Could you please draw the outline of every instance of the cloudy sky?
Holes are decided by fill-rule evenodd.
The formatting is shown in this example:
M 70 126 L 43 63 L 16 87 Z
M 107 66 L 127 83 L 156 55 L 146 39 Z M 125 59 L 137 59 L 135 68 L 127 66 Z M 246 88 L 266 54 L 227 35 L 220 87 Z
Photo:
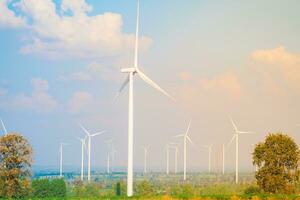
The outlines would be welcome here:
M 213 144 L 213 168 L 220 171 L 221 157 L 221 144 L 228 143 L 234 133 L 227 115 L 231 115 L 240 130 L 255 131 L 257 135 L 244 135 L 240 137 L 241 163 L 243 169 L 252 169 L 250 157 L 252 145 L 262 140 L 270 132 L 282 131 L 293 137 L 299 144 L 300 120 L 300 40 L 299 1 L 259 0 L 238 2 L 229 0 L 220 1 L 196 0 L 183 1 L 179 0 L 141 0 L 140 68 L 149 76 L 177 99 L 175 104 L 136 77 L 135 84 L 135 167 L 141 167 L 143 160 L 142 145 L 151 145 L 149 160 L 151 169 L 164 169 L 165 163 L 164 146 L 169 142 L 178 142 L 182 151 L 182 141 L 173 137 L 184 132 L 190 118 L 192 122 L 190 135 L 195 145 L 188 148 L 189 170 L 202 170 L 207 168 L 207 150 L 202 146 Z M 58 165 L 59 157 L 59 142 L 68 142 L 72 144 L 65 149 L 67 166 L 80 166 L 80 143 L 74 138 L 85 136 L 78 126 L 79 121 L 91 131 L 108 130 L 107 134 L 94 138 L 92 156 L 93 167 L 105 166 L 107 147 L 105 141 L 113 138 L 117 152 L 115 165 L 126 166 L 127 144 L 127 90 L 113 103 L 114 97 L 125 77 L 119 70 L 133 65 L 133 58 L 136 6 L 136 0 L 0 0 L 0 115 L 9 131 L 16 131 L 27 137 L 34 148 L 36 165 Z M 226 151 L 226 162 L 228 170 L 234 166 L 234 149 L 231 144 Z

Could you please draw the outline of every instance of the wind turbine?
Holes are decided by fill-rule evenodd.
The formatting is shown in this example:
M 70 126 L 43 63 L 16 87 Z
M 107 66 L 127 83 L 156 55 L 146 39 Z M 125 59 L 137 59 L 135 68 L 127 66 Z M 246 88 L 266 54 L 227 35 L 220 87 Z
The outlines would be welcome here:
M 176 143 L 169 143 L 173 146 L 170 147 L 173 148 L 175 151 L 175 160 L 174 173 L 177 174 L 178 170 L 178 144 Z
M 115 159 L 116 156 L 115 156 L 117 152 L 117 151 L 114 147 L 113 145 L 112 150 L 112 173 L 114 171 L 114 167 Z
M 3 121 L 1 120 L 3 119 L 0 119 L 4 133 L 5 133 L 5 136 L 7 134 L 7 130 L 5 126 Z
M 186 180 L 186 173 L 187 157 L 187 144 L 188 140 L 191 144 L 193 144 L 192 141 L 188 135 L 190 129 L 191 121 L 190 119 L 186 132 L 184 133 L 186 134 L 181 134 L 174 137 L 183 137 L 184 151 L 184 180 Z
M 84 154 L 86 149 L 85 142 L 87 138 L 87 136 L 83 137 L 85 138 L 77 138 L 81 143 L 81 181 L 83 181 L 84 175 Z
M 78 125 L 82 128 L 82 130 L 87 134 L 88 144 L 88 180 L 90 183 L 91 177 L 90 177 L 91 175 L 91 139 L 96 136 L 99 135 L 100 135 L 106 132 L 107 131 L 103 131 L 92 134 L 81 124 Z
M 107 172 L 109 175 L 110 171 L 110 156 L 112 149 L 112 147 L 113 143 L 112 145 L 113 139 L 111 139 L 107 141 L 106 142 L 108 146 L 107 162 Z
M 148 173 L 147 172 L 147 163 L 148 153 L 150 146 L 151 145 L 146 145 L 148 146 L 142 146 L 142 148 L 144 151 L 144 174 Z
M 170 143 L 166 144 L 165 148 L 166 154 L 166 174 L 169 175 L 169 163 L 170 157 L 169 159 L 170 151 L 170 144 L 168 144 Z
M 127 178 L 127 196 L 129 197 L 133 195 L 133 78 L 136 73 L 141 79 L 154 88 L 165 95 L 173 100 L 175 99 L 171 96 L 157 84 L 153 81 L 141 71 L 138 67 L 138 58 L 139 36 L 139 22 L 140 8 L 140 4 L 139 0 L 137 2 L 137 16 L 136 27 L 135 48 L 134 61 L 134 65 L 133 67 L 125 68 L 120 71 L 123 73 L 127 73 L 128 75 L 125 81 L 121 86 L 116 96 L 117 98 L 128 83 L 129 85 L 129 89 L 128 122 L 128 157 Z
M 60 146 L 60 177 L 64 176 L 63 175 L 63 146 L 66 146 L 71 144 L 65 143 L 61 143 Z
M 230 145 L 233 141 L 235 138 L 236 154 L 236 160 L 235 164 L 236 166 L 235 165 L 236 170 L 235 179 L 235 183 L 238 184 L 238 180 L 239 166 L 239 136 L 241 134 L 255 134 L 254 132 L 246 131 L 239 131 L 235 123 L 231 117 L 229 116 L 231 122 L 235 132 L 235 134 L 233 134 L 233 136 L 228 145 Z
M 208 145 L 203 147 L 206 147 L 208 150 L 208 170 L 210 174 L 211 172 L 211 160 L 212 146 L 214 145 Z

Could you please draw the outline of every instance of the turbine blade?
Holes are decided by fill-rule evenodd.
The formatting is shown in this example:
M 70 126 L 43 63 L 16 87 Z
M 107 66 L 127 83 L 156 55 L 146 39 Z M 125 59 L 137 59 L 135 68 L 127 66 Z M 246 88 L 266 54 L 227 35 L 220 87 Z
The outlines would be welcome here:
M 136 28 L 135 46 L 134 64 L 134 68 L 137 69 L 138 67 L 138 56 L 139 48 L 138 50 L 139 46 L 139 24 L 140 8 L 140 4 L 139 0 L 138 0 L 137 9 L 137 13 Z
M 237 127 L 233 120 L 231 116 L 229 116 L 231 122 L 233 127 L 234 127 L 235 132 L 239 132 L 238 131 Z
M 103 133 L 108 132 L 106 130 L 104 131 L 98 132 L 94 134 L 91 135 L 91 137 L 92 137 L 103 134 Z
M 187 139 L 192 145 L 193 143 L 189 136 L 187 134 L 186 137 Z
M 113 102 L 115 102 L 118 98 L 122 92 L 125 87 L 126 87 L 129 82 L 129 75 L 128 75 L 123 83 L 115 96 Z
M 141 71 L 138 69 L 137 68 L 137 72 L 140 77 L 147 83 L 154 88 L 165 95 L 166 96 L 170 98 L 171 100 L 175 101 L 175 99 L 164 90 L 157 84 L 148 77 Z
M 186 134 L 182 134 L 174 136 L 175 138 L 184 137 L 185 135 Z
M 232 138 L 228 144 L 227 146 L 231 146 L 230 145 L 233 141 L 235 139 L 236 135 L 234 134 Z
M 79 122 L 79 125 L 84 132 L 89 136 L 90 136 L 90 134 L 88 130 L 81 124 Z
M 7 130 L 2 120 L 3 119 L 0 119 L 1 121 L 2 127 L 5 133 L 6 134 L 7 134 Z
M 185 134 L 187 136 L 190 129 L 191 124 L 191 120 L 190 119 L 188 126 L 188 127 Z
M 238 133 L 243 134 L 257 134 L 255 132 L 247 131 L 238 131 Z

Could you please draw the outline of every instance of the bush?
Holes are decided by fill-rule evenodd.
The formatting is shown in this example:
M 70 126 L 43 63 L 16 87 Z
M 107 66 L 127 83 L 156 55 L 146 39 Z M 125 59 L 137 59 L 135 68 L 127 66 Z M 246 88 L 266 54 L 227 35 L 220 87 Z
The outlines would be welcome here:
M 172 195 L 180 198 L 181 199 L 188 199 L 192 198 L 195 194 L 195 192 L 193 186 L 189 184 L 186 184 L 182 185 L 176 185 L 172 187 Z
M 57 198 L 61 198 L 66 197 L 66 184 L 64 180 L 62 179 L 54 179 L 50 181 L 51 180 L 45 179 L 37 179 L 32 181 L 33 195 L 33 197 L 42 198 L 53 197 Z
M 137 184 L 136 189 L 136 191 L 137 195 L 142 196 L 150 196 L 154 195 L 154 188 L 152 184 L 148 181 L 145 180 Z
M 95 183 L 91 183 L 85 184 L 81 181 L 76 181 L 75 183 L 74 181 L 74 186 L 73 190 L 76 197 L 81 197 L 79 198 L 88 197 L 99 197 L 100 195 L 100 189 L 103 187 L 99 184 Z
M 261 193 L 261 189 L 257 186 L 250 186 L 244 190 L 244 194 L 248 195 L 252 195 L 259 194 Z

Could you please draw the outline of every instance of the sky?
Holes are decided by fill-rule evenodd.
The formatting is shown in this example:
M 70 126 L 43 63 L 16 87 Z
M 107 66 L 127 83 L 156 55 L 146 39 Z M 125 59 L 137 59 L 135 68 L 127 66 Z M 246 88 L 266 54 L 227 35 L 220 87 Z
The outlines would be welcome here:
M 283 132 L 291 136 L 299 145 L 300 120 L 298 116 L 300 95 L 300 14 L 298 10 L 300 2 L 296 0 L 283 1 L 277 0 L 251 1 L 167 0 L 141 0 L 140 45 L 139 66 L 143 71 L 176 99 L 175 103 L 149 86 L 136 76 L 134 82 L 134 164 L 137 169 L 141 169 L 143 162 L 143 145 L 150 145 L 149 156 L 149 170 L 164 170 L 166 165 L 165 145 L 170 142 L 179 143 L 180 155 L 180 166 L 182 170 L 182 140 L 173 137 L 186 131 L 189 120 L 193 120 L 189 134 L 194 143 L 188 147 L 188 170 L 202 171 L 207 169 L 208 153 L 205 145 L 213 145 L 212 166 L 215 171 L 221 170 L 221 152 L 222 144 L 226 144 L 226 168 L 230 171 L 234 166 L 234 145 L 227 145 L 234 133 L 229 117 L 231 116 L 241 131 L 255 131 L 255 135 L 240 135 L 240 164 L 243 170 L 252 170 L 251 155 L 254 144 L 264 140 L 268 133 Z M 65 165 L 80 167 L 80 142 L 75 138 L 86 136 L 77 123 L 81 123 L 92 132 L 107 130 L 106 134 L 95 137 L 92 142 L 92 167 L 106 166 L 107 141 L 113 138 L 116 151 L 115 165 L 125 168 L 127 161 L 127 137 L 128 87 L 114 103 L 113 99 L 126 76 L 119 70 L 133 65 L 134 38 L 136 18 L 136 0 L 0 0 L 0 114 L 9 132 L 18 132 L 25 136 L 33 147 L 35 166 L 59 166 L 59 146 L 62 141 L 72 144 L 65 147 Z M 171 162 L 173 167 L 174 158 L 172 155 Z

